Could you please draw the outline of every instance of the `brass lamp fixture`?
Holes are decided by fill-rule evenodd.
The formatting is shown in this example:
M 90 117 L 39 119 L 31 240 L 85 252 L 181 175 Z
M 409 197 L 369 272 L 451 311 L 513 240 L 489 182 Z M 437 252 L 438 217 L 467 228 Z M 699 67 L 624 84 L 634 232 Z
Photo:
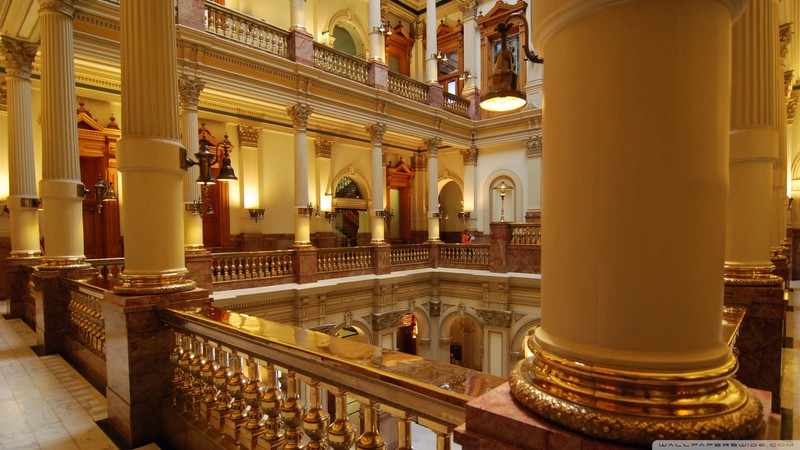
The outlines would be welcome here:
M 389 36 L 393 33 L 391 24 L 387 19 L 386 21 L 382 21 L 379 27 L 377 27 L 377 30 L 387 36 Z
M 440 50 L 436 53 L 431 55 L 431 57 L 444 62 L 448 61 L 448 58 L 446 53 Z
M 383 217 L 385 221 L 389 222 L 393 219 L 395 214 L 394 215 L 393 209 L 385 208 L 384 210 L 376 211 L 375 214 L 378 217 Z
M 466 225 L 470 219 L 471 215 L 471 211 L 460 211 L 458 214 L 458 218 Z
M 507 184 L 505 180 L 501 180 L 501 182 L 495 185 L 494 189 L 498 191 L 501 199 L 501 213 L 500 222 L 505 222 L 504 217 L 504 204 L 505 198 L 507 194 L 507 191 L 515 189 L 512 186 Z
M 199 165 L 199 174 L 196 182 L 206 187 L 219 181 L 234 181 L 238 179 L 234 172 L 229 155 L 230 143 L 226 134 L 224 141 L 219 142 L 216 146 L 213 154 L 207 145 L 211 143 L 204 137 L 199 142 L 200 146 L 198 152 L 194 154 L 196 161 L 184 156 L 185 161 L 183 167 L 184 169 L 195 165 Z M 222 154 L 220 167 L 218 175 L 215 177 L 211 169 L 213 165 L 220 161 L 220 154 Z
M 113 187 L 113 182 L 109 180 L 104 180 L 99 175 L 97 181 L 93 187 L 92 191 L 79 184 L 79 188 L 82 189 L 81 196 L 85 197 L 93 191 L 95 197 L 93 209 L 99 213 L 102 213 L 103 203 L 111 201 L 118 201 L 117 197 Z
M 318 216 L 321 214 L 320 213 L 319 209 L 310 202 L 305 207 L 301 207 L 297 208 L 298 214 L 303 215 L 310 217 L 314 216 Z
M 527 103 L 525 92 L 518 88 L 518 75 L 513 68 L 513 57 L 507 45 L 507 34 L 512 28 L 511 19 L 519 19 L 527 30 L 528 24 L 526 19 L 522 12 L 516 12 L 511 14 L 494 29 L 501 33 L 501 48 L 496 57 L 494 71 L 489 77 L 487 90 L 480 98 L 480 107 L 485 110 L 492 111 L 510 111 L 521 108 Z M 526 43 L 522 45 L 526 59 L 534 63 L 543 63 L 543 59 L 534 51 L 530 51 Z
M 249 214 L 252 220 L 254 220 L 256 223 L 264 218 L 265 210 L 264 208 L 250 208 L 252 209 L 248 209 Z

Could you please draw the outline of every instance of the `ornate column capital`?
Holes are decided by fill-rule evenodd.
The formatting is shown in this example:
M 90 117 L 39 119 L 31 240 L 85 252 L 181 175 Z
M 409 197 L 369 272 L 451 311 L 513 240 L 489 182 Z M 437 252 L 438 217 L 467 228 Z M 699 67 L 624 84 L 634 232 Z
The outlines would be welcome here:
M 784 71 L 784 94 L 787 98 L 791 95 L 793 83 L 794 79 L 793 70 Z
M 325 158 L 330 159 L 332 155 L 332 149 L 333 141 L 321 138 L 317 138 L 315 141 L 315 154 L 317 158 Z
M 35 58 L 38 48 L 38 44 L 3 37 L 0 41 L 0 48 L 5 62 L 6 76 L 11 76 L 26 79 L 30 79 L 32 68 L 32 64 Z
M 512 311 L 503 310 L 487 309 L 475 308 L 476 313 L 482 321 L 484 325 L 506 328 L 510 328 L 512 323 L 513 314 Z
M 798 105 L 798 101 L 800 101 L 800 98 L 796 97 L 793 97 L 787 100 L 786 108 L 787 108 L 786 112 L 787 124 L 793 124 L 795 113 Z
M 6 80 L 6 76 L 0 78 L 0 111 L 7 111 L 7 95 Z
M 306 104 L 298 103 L 287 108 L 287 113 L 292 119 L 295 130 L 302 131 L 306 130 L 309 117 L 313 112 L 313 108 Z
M 427 162 L 428 156 L 423 153 L 419 153 L 412 158 L 413 164 L 412 168 L 416 171 L 427 171 Z
M 478 4 L 478 0 L 460 0 L 460 4 L 459 7 L 462 13 L 462 22 L 466 22 L 468 20 L 474 20 L 477 16 Z
M 469 148 L 461 150 L 460 152 L 462 156 L 464 165 L 477 165 L 478 159 L 478 155 L 479 151 L 477 147 L 473 143 Z
M 538 157 L 542 157 L 542 136 L 540 135 L 530 137 L 524 141 L 527 149 L 526 153 L 528 158 Z
M 386 124 L 382 122 L 378 122 L 377 124 L 371 125 L 366 126 L 366 130 L 370 135 L 372 144 L 374 145 L 382 143 L 383 136 L 387 130 Z
M 39 0 L 39 12 L 54 12 L 61 13 L 71 18 L 75 17 L 74 16 L 74 0 Z
M 205 86 L 205 82 L 197 78 L 184 76 L 180 76 L 178 80 L 179 103 L 181 108 L 186 109 L 196 110 L 199 103 L 199 97 Z
M 421 40 L 425 37 L 426 29 L 426 25 L 424 20 L 418 20 L 410 23 L 410 32 L 412 37 L 416 40 Z
M 782 63 L 785 63 L 785 59 L 789 51 L 789 46 L 792 40 L 794 32 L 793 31 L 793 23 L 792 22 L 780 25 L 779 30 L 779 40 L 780 48 L 779 52 Z
M 424 140 L 424 143 L 428 151 L 429 157 L 436 158 L 438 153 L 438 148 L 441 144 L 441 137 L 435 137 Z
M 258 148 L 259 133 L 260 135 L 261 128 L 254 127 L 249 125 L 239 123 L 237 129 L 238 133 L 239 145 L 243 147 L 245 146 Z

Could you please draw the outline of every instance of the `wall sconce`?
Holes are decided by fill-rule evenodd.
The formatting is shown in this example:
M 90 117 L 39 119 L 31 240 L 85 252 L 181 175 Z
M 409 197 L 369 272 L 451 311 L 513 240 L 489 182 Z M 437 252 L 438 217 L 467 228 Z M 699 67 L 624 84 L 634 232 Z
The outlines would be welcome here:
M 469 79 L 476 78 L 476 76 L 472 75 L 470 70 L 469 69 L 465 69 L 459 77 L 458 79 L 461 81 L 464 81 Z
M 431 54 L 431 58 L 434 58 L 441 61 L 448 61 L 447 54 L 440 50 L 435 54 Z
M 438 218 L 441 220 L 447 220 L 449 219 L 446 211 L 442 209 L 441 210 L 441 205 L 439 205 L 439 210 L 433 213 L 431 217 Z
M 500 222 L 505 222 L 504 217 L 504 201 L 508 190 L 513 190 L 514 188 L 507 184 L 505 180 L 501 180 L 500 184 L 495 185 L 494 189 L 499 191 L 499 194 L 501 198 L 501 213 Z
M 388 36 L 392 35 L 393 31 L 392 32 L 392 27 L 389 21 L 388 20 L 386 21 L 382 21 L 382 22 L 378 28 L 377 26 L 377 30 L 387 36 Z
M 210 184 L 215 184 L 217 180 L 222 181 L 233 181 L 238 180 L 231 165 L 231 161 L 229 155 L 230 142 L 225 134 L 225 139 L 217 144 L 215 148 L 215 153 L 211 153 L 208 146 L 209 142 L 204 136 L 200 141 L 200 147 L 198 151 L 195 155 L 196 161 L 187 157 L 185 148 L 181 148 L 182 163 L 181 168 L 185 170 L 189 167 L 199 165 L 199 175 L 196 182 L 206 187 Z M 220 160 L 220 152 L 222 152 L 222 158 L 218 176 L 214 176 L 211 167 Z
M 185 204 L 185 211 L 189 212 L 194 215 L 201 215 L 203 212 L 203 206 L 200 198 L 190 203 Z
M 376 211 L 375 213 L 376 217 L 380 217 L 384 218 L 385 221 L 391 221 L 394 217 L 395 213 L 394 215 L 393 209 L 385 208 L 384 210 Z
M 252 209 L 248 209 L 249 214 L 252 220 L 254 220 L 256 223 L 264 218 L 265 210 L 264 208 L 250 208 Z
M 469 221 L 471 214 L 471 212 L 467 211 L 462 211 L 458 213 L 458 218 L 465 224 Z
M 507 34 L 511 29 L 511 19 L 519 19 L 526 29 L 529 29 L 527 21 L 522 13 L 516 12 L 511 14 L 494 29 L 501 33 L 501 48 L 495 59 L 494 71 L 489 77 L 487 90 L 480 98 L 480 108 L 490 111 L 511 111 L 522 107 L 527 103 L 526 94 L 518 88 L 518 76 L 513 69 L 513 57 L 507 46 Z M 543 59 L 537 54 L 529 50 L 526 43 L 522 45 L 526 59 L 534 63 L 543 63 Z
M 310 217 L 315 216 L 319 216 L 320 212 L 318 208 L 316 208 L 313 204 L 309 202 L 307 206 L 298 208 L 298 214 L 303 215 Z
M 103 205 L 104 202 L 113 201 L 117 201 L 117 197 L 113 187 L 113 182 L 109 180 L 103 180 L 101 176 L 98 176 L 98 179 L 94 186 L 92 191 L 81 185 L 78 186 L 82 197 L 86 197 L 92 192 L 94 192 L 95 199 L 94 204 L 91 208 L 101 214 Z

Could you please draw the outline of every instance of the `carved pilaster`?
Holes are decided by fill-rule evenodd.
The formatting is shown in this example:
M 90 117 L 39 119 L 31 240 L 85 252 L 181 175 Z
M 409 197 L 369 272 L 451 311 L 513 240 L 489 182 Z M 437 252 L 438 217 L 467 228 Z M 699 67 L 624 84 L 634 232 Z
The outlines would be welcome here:
M 71 18 L 75 17 L 74 16 L 73 0 L 39 0 L 39 12 L 46 11 L 57 12 L 66 15 Z
M 428 151 L 428 155 L 433 158 L 437 157 L 438 152 L 438 148 L 441 144 L 441 137 L 436 137 L 425 139 L 424 143 Z
M 425 37 L 426 29 L 426 25 L 424 20 L 418 20 L 410 23 L 410 32 L 412 37 L 416 40 L 421 40 Z
M 781 63 L 785 65 L 785 60 L 787 53 L 788 55 L 789 47 L 793 37 L 793 23 L 788 23 L 780 25 L 779 30 L 779 39 L 780 47 L 779 51 L 780 53 Z
M 291 118 L 293 123 L 294 129 L 300 131 L 300 130 L 305 131 L 307 127 L 309 117 L 313 112 L 313 108 L 306 104 L 297 104 L 291 106 L 287 108 L 287 113 Z
M 537 135 L 529 138 L 524 141 L 526 146 L 526 154 L 528 158 L 538 157 L 542 156 L 542 135 Z
M 249 125 L 243 124 L 239 124 L 237 128 L 239 141 L 239 146 L 244 146 L 257 148 L 258 144 L 259 136 L 261 129 Z
M 460 0 L 459 7 L 462 13 L 462 22 L 466 22 L 468 20 L 474 19 L 477 17 L 478 5 L 478 0 Z
M 325 158 L 330 159 L 332 155 L 332 148 L 333 142 L 329 140 L 322 138 L 317 138 L 315 141 L 315 154 L 317 158 Z
M 373 145 L 382 143 L 382 139 L 387 129 L 386 124 L 381 122 L 377 123 L 366 127 L 367 132 L 370 134 L 371 142 Z
M 419 153 L 412 158 L 413 165 L 412 166 L 413 170 L 418 171 L 427 171 L 427 160 L 428 156 L 423 153 Z
M 477 315 L 482 321 L 484 325 L 506 328 L 510 328 L 512 323 L 513 315 L 512 311 L 503 310 L 485 309 L 476 308 L 475 310 Z
M 793 74 L 793 70 L 789 70 L 784 72 L 784 94 L 787 98 L 790 96 L 794 79 Z
M 178 85 L 179 101 L 180 107 L 184 109 L 195 110 L 197 109 L 199 102 L 199 97 L 205 86 L 206 83 L 197 78 L 184 77 L 183 76 L 178 78 Z
M 478 155 L 479 151 L 477 147 L 473 144 L 470 148 L 461 150 L 460 152 L 462 156 L 464 165 L 470 165 L 474 166 L 477 165 L 478 159 Z
M 786 104 L 787 110 L 786 112 L 787 122 L 789 125 L 793 124 L 795 114 L 798 104 L 799 97 L 795 97 L 788 99 Z
M 6 76 L 16 77 L 26 79 L 30 79 L 32 68 L 32 64 L 37 52 L 38 46 L 39 45 L 4 37 L 0 41 L 0 50 L 4 59 Z

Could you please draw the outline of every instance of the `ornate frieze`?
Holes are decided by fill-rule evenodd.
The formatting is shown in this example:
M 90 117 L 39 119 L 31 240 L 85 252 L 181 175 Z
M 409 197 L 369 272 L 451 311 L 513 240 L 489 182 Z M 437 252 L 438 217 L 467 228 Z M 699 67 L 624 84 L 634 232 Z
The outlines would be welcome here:
M 789 50 L 789 46 L 792 40 L 793 36 L 793 23 L 788 23 L 780 25 L 779 29 L 780 57 L 784 62 Z
M 424 143 L 428 151 L 428 155 L 432 158 L 436 158 L 438 153 L 438 149 L 441 144 L 441 137 L 436 137 L 425 139 Z
M 366 129 L 369 134 L 371 139 L 371 143 L 374 145 L 382 143 L 383 136 L 387 129 L 386 124 L 382 122 L 378 122 L 377 124 L 371 125 L 366 126 Z
M 73 18 L 74 12 L 73 0 L 39 0 L 39 11 L 40 13 L 44 11 L 61 13 L 70 17 Z
M 300 104 L 293 105 L 287 108 L 287 112 L 292 120 L 293 124 L 295 130 L 302 131 L 306 130 L 308 122 L 309 116 L 313 113 L 313 109 L 309 105 L 300 103 Z
M 527 149 L 526 154 L 528 158 L 538 157 L 542 157 L 542 136 L 540 135 L 530 137 L 524 141 Z
M 787 109 L 786 114 L 787 120 L 787 124 L 793 124 L 795 114 L 800 98 L 796 97 L 788 99 L 786 105 Z
M 403 317 L 408 311 L 404 309 L 402 310 L 398 310 L 379 313 L 371 313 L 371 320 L 373 331 L 378 331 L 391 328 L 395 328 L 399 326 Z
M 322 138 L 317 138 L 315 141 L 315 156 L 318 158 L 325 158 L 330 159 L 332 155 L 332 148 L 333 142 L 329 140 Z
M 4 60 L 6 75 L 26 79 L 30 79 L 32 69 L 32 65 L 39 45 L 5 37 L 0 41 L 0 47 Z
M 479 151 L 476 145 L 473 143 L 470 147 L 466 149 L 462 149 L 460 152 L 462 156 L 464 165 L 477 165 L 478 159 L 478 155 Z
M 237 128 L 239 141 L 239 145 L 242 146 L 253 147 L 257 148 L 258 144 L 259 136 L 261 129 L 251 126 L 244 124 L 239 124 Z
M 475 310 L 477 315 L 482 321 L 484 325 L 491 326 L 510 328 L 512 323 L 513 315 L 512 311 L 476 308 Z
M 183 77 L 184 76 L 178 78 L 178 87 L 180 107 L 184 109 L 196 110 L 199 102 L 199 97 L 205 86 L 206 83 L 197 78 Z
M 462 22 L 466 22 L 467 20 L 471 20 L 477 18 L 478 4 L 478 0 L 460 0 L 460 4 L 459 7 L 462 13 L 463 18 Z

